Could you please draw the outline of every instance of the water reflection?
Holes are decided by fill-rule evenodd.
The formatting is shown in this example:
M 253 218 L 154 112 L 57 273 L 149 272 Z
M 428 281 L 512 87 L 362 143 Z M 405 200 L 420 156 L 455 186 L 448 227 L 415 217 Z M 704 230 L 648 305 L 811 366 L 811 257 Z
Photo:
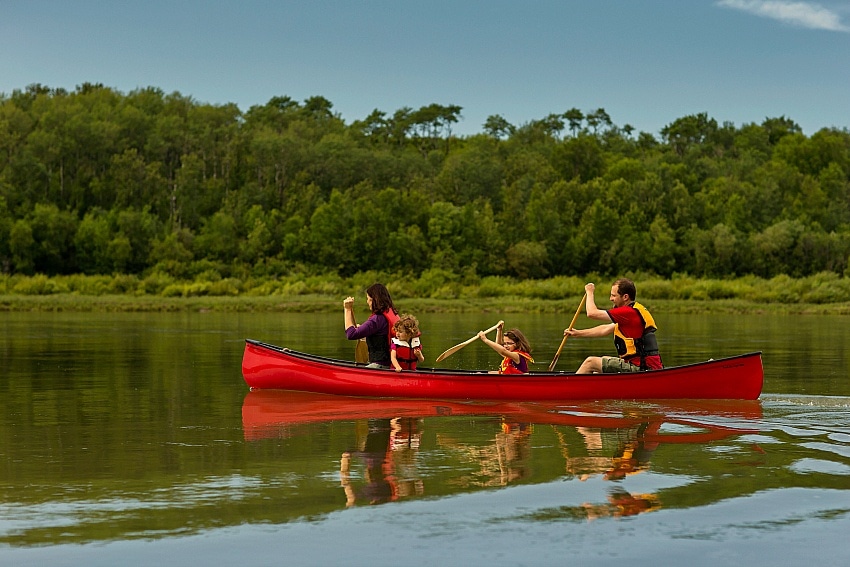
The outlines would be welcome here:
M 562 449 L 569 473 L 584 482 L 597 473 L 604 480 L 618 483 L 607 490 L 607 502 L 602 504 L 583 503 L 579 511 L 590 520 L 607 516 L 628 516 L 655 510 L 661 508 L 661 498 L 655 493 L 630 493 L 618 482 L 629 476 L 649 470 L 651 457 L 660 444 L 659 432 L 663 423 L 662 419 L 646 420 L 637 426 L 623 429 L 612 429 L 577 427 L 577 431 L 581 434 L 589 454 L 585 457 L 570 457 L 568 447 L 564 444 Z
M 372 419 L 357 422 L 357 450 L 344 452 L 340 459 L 340 481 L 346 496 L 346 508 L 358 503 L 377 504 L 411 496 L 420 496 L 424 494 L 424 484 L 416 470 L 416 454 L 420 445 L 419 419 L 408 418 Z M 357 459 L 361 460 L 362 470 L 358 480 L 353 478 L 352 461 Z
M 531 540 L 535 556 L 563 561 L 565 548 L 578 563 L 599 564 L 602 549 L 610 561 L 724 563 L 803 564 L 811 553 L 806 546 L 788 546 L 786 542 L 818 539 L 818 551 L 842 565 L 850 559 L 844 537 L 850 527 L 850 388 L 846 317 L 691 315 L 665 317 L 665 360 L 671 363 L 764 349 L 766 387 L 760 401 L 742 404 L 648 402 L 529 404 L 326 399 L 247 391 L 239 373 L 244 337 L 253 337 L 332 357 L 353 356 L 351 346 L 341 335 L 337 314 L 132 314 L 5 313 L 0 323 L 0 455 L 0 565 L 59 564 L 56 557 L 67 557 L 64 565 L 118 565 L 132 557 L 139 564 L 281 563 L 318 564 L 350 562 L 354 548 L 361 563 L 433 563 L 435 549 L 459 565 L 481 560 L 527 565 Z M 390 435 L 379 473 L 391 482 L 391 501 L 369 505 L 364 451 L 369 420 L 390 420 Z M 435 353 L 468 337 L 470 331 L 492 325 L 493 313 L 480 315 L 422 314 Z M 564 317 L 510 314 L 531 335 L 546 364 L 560 341 Z M 491 352 L 472 346 L 453 356 L 458 367 L 483 368 L 492 363 Z M 594 345 L 567 346 L 560 363 L 572 368 Z M 348 482 L 355 493 L 354 505 L 347 508 L 341 457 L 349 452 Z M 370 553 L 362 543 L 372 541 L 378 532 L 383 541 Z M 706 545 L 727 553 L 722 557 L 704 553 Z
M 531 449 L 530 438 L 533 428 L 533 423 L 517 421 L 502 417 L 500 427 L 490 442 L 484 445 L 460 442 L 451 435 L 441 434 L 437 436 L 437 442 L 440 447 L 451 449 L 460 459 L 478 465 L 478 471 L 453 479 L 452 485 L 462 488 L 479 487 L 502 486 L 531 477 L 530 462 Z
M 568 511 L 569 515 L 594 519 L 606 516 L 629 516 L 662 508 L 663 498 L 655 492 L 633 492 L 627 489 L 624 479 L 650 470 L 652 457 L 664 445 L 690 445 L 699 449 L 712 442 L 758 432 L 753 423 L 763 417 L 759 401 L 707 401 L 587 403 L 473 402 L 423 400 L 370 399 L 283 391 L 251 391 L 245 397 L 242 409 L 245 440 L 284 439 L 302 433 L 304 424 L 332 424 L 350 426 L 354 445 L 340 455 L 340 483 L 345 494 L 345 506 L 381 504 L 401 499 L 539 481 L 540 477 L 535 467 L 546 469 L 541 478 L 553 479 L 552 461 L 560 461 L 560 476 L 585 482 L 595 477 L 610 484 L 605 502 L 586 502 Z M 710 464 L 700 463 L 700 470 L 710 469 Z M 457 419 L 469 418 L 465 424 Z

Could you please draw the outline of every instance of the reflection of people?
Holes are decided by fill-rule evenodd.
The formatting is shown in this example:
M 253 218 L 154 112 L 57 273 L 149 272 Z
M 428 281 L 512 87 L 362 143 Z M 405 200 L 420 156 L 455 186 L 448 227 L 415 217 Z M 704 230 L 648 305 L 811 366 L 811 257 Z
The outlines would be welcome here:
M 622 428 L 575 427 L 575 431 L 582 436 L 587 455 L 570 455 L 567 442 L 563 434 L 558 432 L 563 455 L 566 461 L 566 471 L 584 482 L 598 473 L 606 480 L 620 480 L 628 475 L 638 473 L 649 469 L 650 458 L 659 445 L 657 435 L 664 421 L 656 419 L 643 422 L 638 425 Z
M 405 497 L 424 494 L 424 484 L 416 469 L 417 454 L 421 440 L 420 421 L 415 418 L 395 418 L 393 419 L 373 419 L 357 422 L 361 426 L 365 425 L 365 435 L 362 427 L 358 428 L 357 450 L 344 452 L 340 460 L 340 481 L 346 496 L 346 507 L 350 507 L 359 501 L 371 504 L 379 504 Z M 364 465 L 363 484 L 357 488 L 351 480 L 352 458 L 359 458 Z
M 503 485 L 526 477 L 530 475 L 529 465 L 531 450 L 529 438 L 534 429 L 531 423 L 510 422 L 502 419 L 501 432 L 496 434 L 496 442 Z
M 515 481 L 527 478 L 530 474 L 531 448 L 530 437 L 533 430 L 532 424 L 509 421 L 503 418 L 491 444 L 480 446 L 473 444 L 459 442 L 451 438 L 438 434 L 437 441 L 442 447 L 451 447 L 467 457 L 467 460 L 478 465 L 480 469 L 467 475 L 456 478 L 454 482 L 461 486 L 503 486 Z
M 359 499 L 374 504 L 395 500 L 396 492 L 393 482 L 392 476 L 385 471 L 385 467 L 391 467 L 388 463 L 391 433 L 391 423 L 389 419 L 369 419 L 368 424 L 368 430 L 361 450 L 343 453 L 340 463 L 340 479 L 346 495 L 346 506 L 352 506 Z M 353 487 L 350 478 L 351 456 L 361 457 L 365 465 L 364 479 L 366 484 L 358 492 Z
M 596 307 L 594 298 L 595 284 L 589 283 L 585 286 L 586 294 L 586 312 L 588 317 L 606 323 L 587 329 L 565 329 L 564 334 L 569 336 L 595 338 L 613 334 L 618 356 L 591 356 L 586 358 L 577 371 L 578 374 L 599 373 L 614 373 L 661 369 L 662 364 L 655 335 L 656 328 L 654 320 L 645 307 L 635 301 L 636 291 L 634 283 L 627 279 L 619 279 L 613 284 L 609 298 L 614 305 L 613 309 L 603 310 Z
M 594 453 L 607 453 L 606 457 L 569 457 L 566 453 L 567 463 L 567 470 L 575 474 L 582 481 L 588 480 L 592 473 L 601 473 L 604 480 L 617 483 L 627 476 L 648 470 L 650 458 L 659 445 L 658 441 L 648 441 L 647 436 L 655 436 L 661 428 L 663 421 L 655 420 L 641 423 L 637 428 L 619 429 L 575 428 L 584 438 L 587 449 Z M 621 486 L 617 485 L 610 490 L 605 504 L 583 504 L 581 508 L 589 520 L 609 516 L 619 517 L 628 516 L 659 509 L 661 504 L 656 494 L 634 494 L 627 491 Z M 606 441 L 616 442 L 616 448 L 612 457 L 606 446 L 610 446 Z
M 354 297 L 347 297 L 344 301 L 344 321 L 346 336 L 349 340 L 358 340 L 365 337 L 369 355 L 369 367 L 391 368 L 390 345 L 390 334 L 392 326 L 398 316 L 389 292 L 383 284 L 375 283 L 366 290 L 366 300 L 371 312 L 370 317 L 361 325 L 356 325 L 353 308 Z
M 592 520 L 602 517 L 610 516 L 619 517 L 630 516 L 659 509 L 661 506 L 657 495 L 653 494 L 633 494 L 618 487 L 609 492 L 607 499 L 609 504 L 598 505 L 594 505 L 587 503 L 583 504 L 582 507 L 587 516 L 588 520 Z
M 498 374 L 523 374 L 528 372 L 528 362 L 534 362 L 530 354 L 531 348 L 523 333 L 519 329 L 514 328 L 503 334 L 504 321 L 500 321 L 497 330 L 496 341 L 491 341 L 486 335 L 484 331 L 479 331 L 478 336 L 482 341 L 503 357 Z
M 402 498 L 424 494 L 424 483 L 417 469 L 417 456 L 421 441 L 420 419 L 416 418 L 393 418 L 391 422 L 391 435 L 390 446 L 393 465 L 393 475 L 396 480 L 397 496 Z
M 609 480 L 619 480 L 630 474 L 635 474 L 648 469 L 650 458 L 658 446 L 658 442 L 647 442 L 645 438 L 647 433 L 656 434 L 662 425 L 661 421 L 644 422 L 637 428 L 636 439 L 625 442 L 612 461 L 612 467 L 604 473 L 604 479 Z
M 392 340 L 390 346 L 391 363 L 396 372 L 404 370 L 416 370 L 417 362 L 424 362 L 424 357 L 421 347 L 419 324 L 418 320 L 413 316 L 408 314 L 402 314 L 393 326 L 395 336 Z

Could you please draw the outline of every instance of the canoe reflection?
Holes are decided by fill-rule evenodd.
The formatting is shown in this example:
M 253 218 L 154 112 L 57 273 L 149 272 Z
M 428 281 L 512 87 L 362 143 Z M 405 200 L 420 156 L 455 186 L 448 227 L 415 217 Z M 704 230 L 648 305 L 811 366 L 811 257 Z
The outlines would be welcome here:
M 662 444 L 701 444 L 754 431 L 740 426 L 740 420 L 760 419 L 762 407 L 758 401 L 704 401 L 588 403 L 566 402 L 471 402 L 358 398 L 286 391 L 258 390 L 247 393 L 242 408 L 244 437 L 249 441 L 296 436 L 302 424 L 353 420 L 356 438 L 352 446 L 341 454 L 339 476 L 348 506 L 379 503 L 425 495 L 428 476 L 418 471 L 423 460 L 449 454 L 458 473 L 443 482 L 438 492 L 445 492 L 447 484 L 459 489 L 500 486 L 531 479 L 533 442 L 540 427 L 556 440 L 566 475 L 581 482 L 595 477 L 612 483 L 605 502 L 583 504 L 579 513 L 588 518 L 632 515 L 661 508 L 661 500 L 657 494 L 631 494 L 619 482 L 629 476 L 649 470 L 651 456 Z M 495 426 L 488 441 L 466 439 L 454 429 L 446 431 L 428 418 L 440 419 L 449 416 L 491 417 Z M 423 446 L 422 436 L 427 424 L 434 424 L 428 449 L 431 453 L 426 458 L 419 454 Z M 734 427 L 716 423 L 729 417 Z

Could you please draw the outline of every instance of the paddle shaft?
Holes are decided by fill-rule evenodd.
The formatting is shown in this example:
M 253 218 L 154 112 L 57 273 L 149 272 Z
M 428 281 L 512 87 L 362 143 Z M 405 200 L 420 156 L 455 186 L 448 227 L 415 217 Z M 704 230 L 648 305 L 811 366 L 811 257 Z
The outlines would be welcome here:
M 562 340 L 554 358 L 548 368 L 549 371 L 552 371 L 556 365 L 559 359 L 562 350 L 569 335 L 565 334 Z M 581 311 L 585 304 L 586 300 L 586 293 L 582 298 L 573 318 L 569 326 L 570 331 L 574 327 L 581 312 Z
M 364 339 L 357 339 L 355 346 L 355 363 L 369 363 L 369 356 L 368 347 Z M 344 305 L 351 301 L 350 307 L 346 307 L 344 311 L 345 315 L 345 327 L 346 329 L 352 326 L 357 326 L 353 310 L 353 298 L 347 298 Z
M 359 339 L 356 341 L 355 352 L 355 362 L 360 363 L 368 363 L 369 361 L 368 347 L 364 339 Z
M 437 357 L 436 362 L 439 362 L 471 343 L 478 339 L 478 333 L 476 335 L 465 341 L 448 349 L 441 354 Z M 497 323 L 497 324 L 488 329 L 484 331 L 485 334 L 490 332 L 498 328 L 501 323 Z

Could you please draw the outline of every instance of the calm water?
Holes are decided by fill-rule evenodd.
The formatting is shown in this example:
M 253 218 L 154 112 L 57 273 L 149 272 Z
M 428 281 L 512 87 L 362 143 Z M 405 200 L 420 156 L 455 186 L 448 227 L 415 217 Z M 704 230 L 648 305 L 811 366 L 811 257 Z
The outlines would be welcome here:
M 368 401 L 276 392 L 248 392 L 239 370 L 245 337 L 330 356 L 352 358 L 353 346 L 342 337 L 342 312 L 334 315 L 202 314 L 1 314 L 0 333 L 0 565 L 184 565 L 188 564 L 305 565 L 420 565 L 429 561 L 452 566 L 488 561 L 511 565 L 616 564 L 708 564 L 847 565 L 850 551 L 850 327 L 846 316 L 656 316 L 664 361 L 669 365 L 759 350 L 764 352 L 766 379 L 762 399 L 751 403 L 594 402 L 554 404 Z M 422 315 L 423 342 L 428 359 L 497 322 L 499 315 Z M 511 315 L 503 318 L 529 335 L 540 369 L 549 365 L 569 317 Z M 498 356 L 476 342 L 443 362 L 453 368 L 496 368 Z M 611 352 L 608 339 L 567 341 L 558 368 L 576 368 L 585 355 Z

